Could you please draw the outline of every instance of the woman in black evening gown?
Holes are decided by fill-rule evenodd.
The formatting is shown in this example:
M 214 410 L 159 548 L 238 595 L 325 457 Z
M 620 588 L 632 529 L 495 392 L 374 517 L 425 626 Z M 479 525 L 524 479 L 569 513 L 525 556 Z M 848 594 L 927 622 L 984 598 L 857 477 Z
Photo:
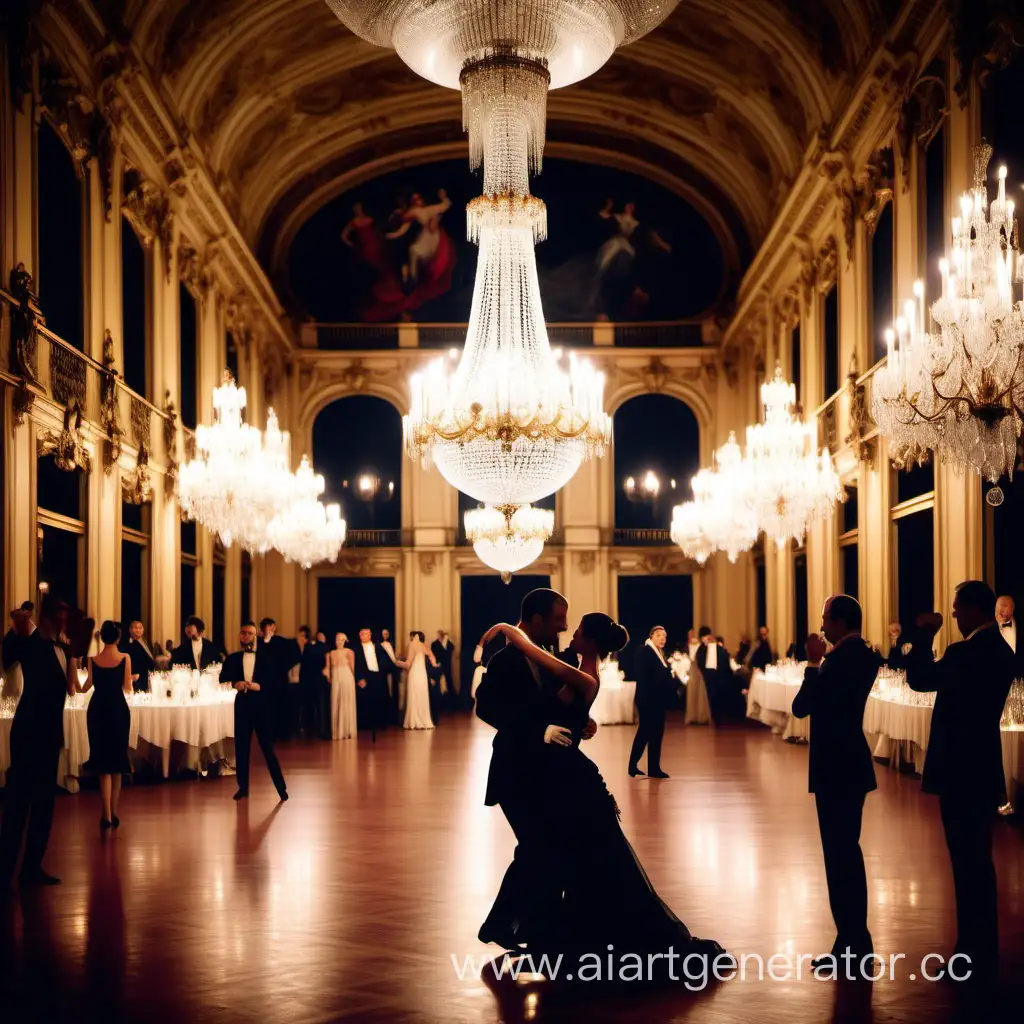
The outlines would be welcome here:
M 126 697 L 132 690 L 130 657 L 117 649 L 121 633 L 117 624 L 108 620 L 103 623 L 100 632 L 102 648 L 99 654 L 88 659 L 88 677 L 80 692 L 95 688 L 87 713 L 87 721 L 90 755 L 85 767 L 98 775 L 102 807 L 100 833 L 118 826 L 117 808 L 123 774 L 130 771 L 129 750 L 130 712 Z
M 531 953 L 563 954 L 568 958 L 597 953 L 604 957 L 609 946 L 622 953 L 705 954 L 710 968 L 717 955 L 732 960 L 716 941 L 696 938 L 656 893 L 620 826 L 618 808 L 596 765 L 578 747 L 588 723 L 588 711 L 599 689 L 598 661 L 627 645 L 628 632 L 604 613 L 585 614 L 568 650 L 579 657 L 579 673 L 533 643 L 523 631 L 508 624 L 498 624 L 484 636 L 486 641 L 500 631 L 536 665 L 564 684 L 557 696 L 563 711 L 552 722 L 572 729 L 572 744 L 567 747 L 551 747 L 550 770 L 545 777 L 545 793 L 537 795 L 560 826 L 557 842 L 562 852 L 561 863 L 551 865 L 564 876 L 562 903 L 559 913 L 552 915 L 551 935 L 522 934 L 522 916 L 516 913 L 515 899 L 502 899 L 491 912 L 489 932 L 516 935 Z M 660 979 L 671 968 L 663 958 L 653 963 Z M 493 921 L 496 912 L 505 920 Z

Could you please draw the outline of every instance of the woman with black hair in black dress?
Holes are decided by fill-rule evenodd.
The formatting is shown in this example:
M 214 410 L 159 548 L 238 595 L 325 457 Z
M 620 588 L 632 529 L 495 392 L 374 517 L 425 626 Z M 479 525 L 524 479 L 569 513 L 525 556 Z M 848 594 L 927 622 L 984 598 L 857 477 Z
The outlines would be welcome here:
M 95 688 L 87 713 L 90 756 L 85 768 L 98 775 L 102 807 L 100 834 L 118 826 L 117 808 L 123 774 L 130 771 L 129 750 L 130 712 L 126 696 L 132 692 L 130 657 L 117 649 L 121 631 L 116 623 L 106 620 L 100 629 L 101 652 L 88 660 L 88 676 L 80 692 Z

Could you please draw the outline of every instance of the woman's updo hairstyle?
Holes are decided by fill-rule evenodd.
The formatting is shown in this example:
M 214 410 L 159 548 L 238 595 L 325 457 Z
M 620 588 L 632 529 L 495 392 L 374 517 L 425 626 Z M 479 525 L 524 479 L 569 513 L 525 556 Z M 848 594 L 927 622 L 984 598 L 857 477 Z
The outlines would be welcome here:
M 583 616 L 581 626 L 584 635 L 595 642 L 600 657 L 605 658 L 610 654 L 621 650 L 629 643 L 629 635 L 627 629 L 602 612 L 593 612 Z

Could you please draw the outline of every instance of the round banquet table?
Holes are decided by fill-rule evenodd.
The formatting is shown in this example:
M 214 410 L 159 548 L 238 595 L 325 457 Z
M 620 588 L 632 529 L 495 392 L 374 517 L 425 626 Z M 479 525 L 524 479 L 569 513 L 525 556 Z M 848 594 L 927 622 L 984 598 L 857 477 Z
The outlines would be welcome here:
M 616 685 L 602 684 L 596 698 L 591 706 L 589 714 L 598 725 L 631 724 L 635 723 L 635 696 L 636 682 L 624 681 Z
M 798 719 L 792 716 L 792 703 L 800 688 L 800 684 L 769 678 L 759 670 L 755 670 L 749 684 L 747 698 L 747 716 L 768 725 L 774 733 L 788 740 L 808 740 L 810 732 L 810 718 Z
M 232 690 L 223 700 L 178 705 L 161 703 L 130 705 L 129 753 L 132 759 L 151 763 L 164 778 L 181 769 L 197 771 L 222 757 L 233 760 L 234 712 L 234 694 Z M 61 750 L 56 782 L 71 793 L 78 792 L 82 766 L 88 761 L 90 753 L 87 724 L 87 707 L 66 707 L 64 711 L 64 746 Z M 1 716 L 0 721 L 0 785 L 10 765 L 10 734 L 13 717 Z
M 888 759 L 890 768 L 898 768 L 903 763 L 911 763 L 919 775 L 923 770 L 930 730 L 933 707 L 925 705 L 911 705 L 884 699 L 872 693 L 866 704 L 863 727 L 874 757 Z

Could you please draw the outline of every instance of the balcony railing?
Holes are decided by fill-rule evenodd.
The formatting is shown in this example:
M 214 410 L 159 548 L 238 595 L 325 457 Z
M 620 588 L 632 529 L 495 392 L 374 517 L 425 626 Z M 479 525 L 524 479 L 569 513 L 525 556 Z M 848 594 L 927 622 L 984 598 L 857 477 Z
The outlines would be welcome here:
M 412 542 L 409 532 L 401 529 L 351 529 L 346 532 L 345 546 L 351 548 L 373 548 L 410 546 Z
M 673 544 L 668 530 L 655 528 L 636 529 L 632 528 L 615 528 L 613 538 L 614 544 L 620 546 L 664 546 Z
M 342 323 L 310 323 L 302 326 L 303 347 L 327 350 L 364 350 L 404 348 L 449 348 L 462 346 L 465 341 L 467 323 L 406 323 L 384 324 Z M 657 347 L 701 347 L 703 343 L 703 321 L 697 320 L 623 323 L 599 322 L 548 323 L 547 327 L 551 345 L 568 347 L 611 346 L 640 348 Z

